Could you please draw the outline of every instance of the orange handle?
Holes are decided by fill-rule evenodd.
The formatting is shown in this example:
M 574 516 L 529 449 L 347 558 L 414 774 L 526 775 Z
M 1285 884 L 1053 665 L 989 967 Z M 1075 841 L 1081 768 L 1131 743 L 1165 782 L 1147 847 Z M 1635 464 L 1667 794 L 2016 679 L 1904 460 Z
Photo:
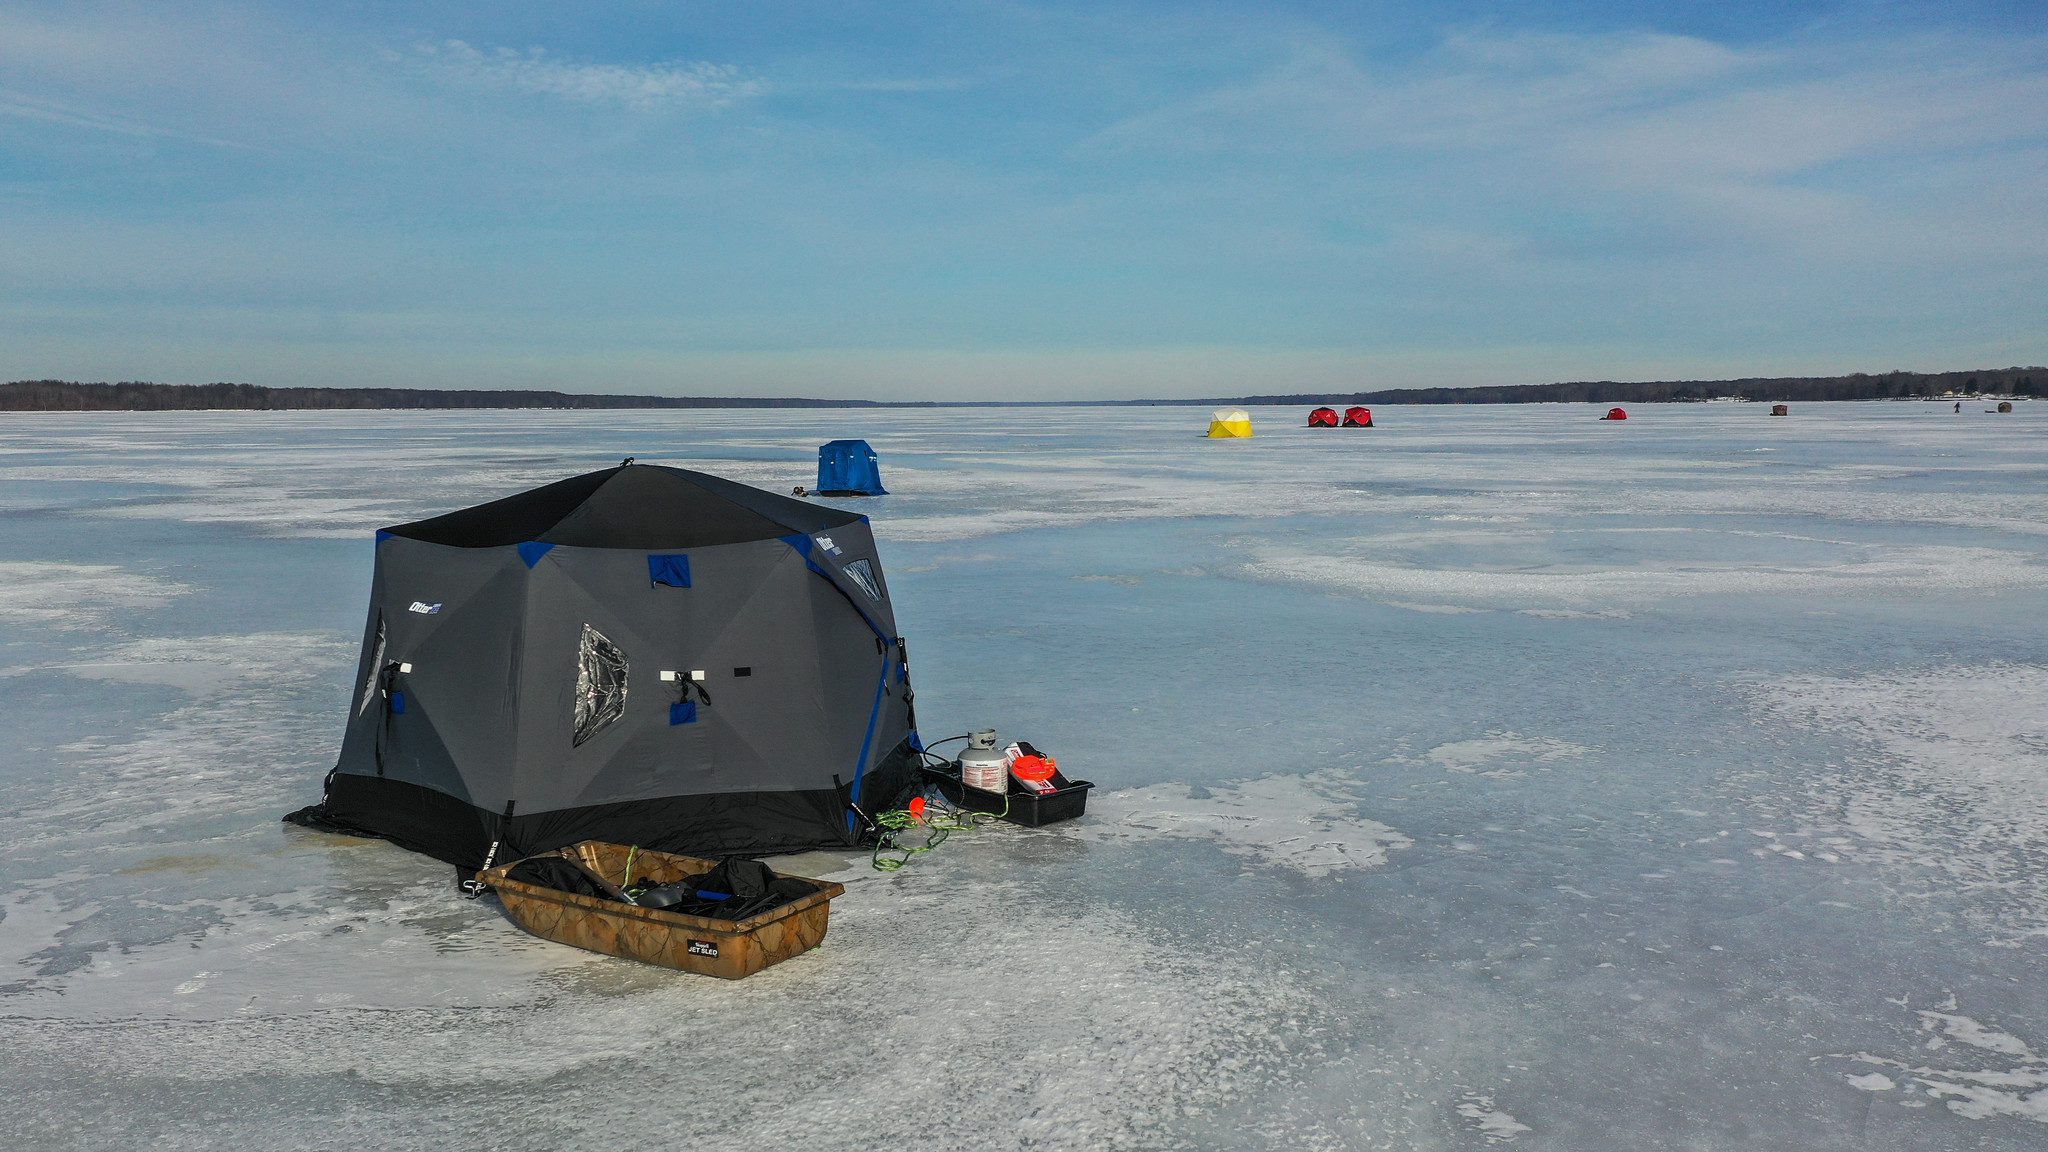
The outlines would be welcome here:
M 1052 757 L 1027 756 L 1019 757 L 1011 766 L 1011 771 L 1021 780 L 1035 782 L 1049 780 L 1057 770 L 1057 763 Z

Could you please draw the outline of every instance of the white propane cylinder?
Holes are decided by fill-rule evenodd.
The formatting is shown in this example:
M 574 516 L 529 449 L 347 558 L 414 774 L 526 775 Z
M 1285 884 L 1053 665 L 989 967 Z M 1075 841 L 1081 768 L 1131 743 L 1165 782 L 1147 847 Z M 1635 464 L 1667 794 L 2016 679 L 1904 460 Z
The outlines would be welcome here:
M 961 752 L 958 761 L 963 783 L 970 787 L 999 794 L 1007 793 L 1009 760 L 1005 753 L 995 748 L 996 734 L 993 730 L 980 730 L 971 734 L 967 748 Z

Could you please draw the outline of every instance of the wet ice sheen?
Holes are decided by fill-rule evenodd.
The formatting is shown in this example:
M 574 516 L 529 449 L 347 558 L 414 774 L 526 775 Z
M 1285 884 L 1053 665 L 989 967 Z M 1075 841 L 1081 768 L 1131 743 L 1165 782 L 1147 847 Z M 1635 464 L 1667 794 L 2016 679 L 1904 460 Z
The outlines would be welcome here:
M 618 1146 L 2023 1149 L 2048 1141 L 2048 818 L 2048 593 L 2048 462 L 2035 405 L 2001 419 L 1916 404 L 1804 405 L 1783 421 L 1753 405 L 1651 406 L 1612 426 L 1580 406 L 1380 410 L 1374 431 L 1307 431 L 1292 410 L 1257 410 L 1254 441 L 1204 442 L 1201 411 L 183 414 L 26 417 L 0 431 L 0 503 L 11 519 L 0 596 L 0 1090 L 0 1147 L 611 1148 Z M 889 877 L 825 858 L 848 885 L 824 948 L 736 985 L 676 976 L 539 942 L 454 892 L 450 870 L 383 845 L 306 834 L 275 817 L 314 798 L 347 706 L 374 529 L 633 456 L 704 468 L 779 491 L 810 480 L 816 444 L 845 435 L 876 446 L 892 496 L 868 502 L 911 644 L 927 738 L 994 723 L 1099 784 L 1083 824 L 975 832 Z

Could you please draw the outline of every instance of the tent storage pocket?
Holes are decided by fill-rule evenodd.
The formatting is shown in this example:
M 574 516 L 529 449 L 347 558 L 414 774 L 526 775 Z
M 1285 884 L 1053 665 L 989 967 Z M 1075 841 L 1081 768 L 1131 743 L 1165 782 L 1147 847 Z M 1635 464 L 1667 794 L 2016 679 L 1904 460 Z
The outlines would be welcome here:
M 738 920 L 680 914 L 611 898 L 523 882 L 508 875 L 523 859 L 479 873 L 477 880 L 497 893 L 509 918 L 536 936 L 609 955 L 727 979 L 738 979 L 816 947 L 826 936 L 830 900 L 845 892 L 838 883 L 797 877 L 777 877 L 779 883 L 808 886 L 809 892 Z M 704 876 L 719 865 L 716 861 L 587 840 L 528 860 L 561 857 L 603 883 L 618 888 L 630 869 L 631 880 L 668 885 Z
M 1034 827 L 1074 818 L 1084 814 L 1087 791 L 1093 787 L 1092 782 L 1071 780 L 1056 772 L 1053 777 L 1054 791 L 1034 795 L 1010 779 L 1008 797 L 965 785 L 956 763 L 943 768 L 927 765 L 921 769 L 926 782 L 935 786 L 948 802 L 957 807 L 976 812 L 1002 813 L 1004 819 L 1017 824 Z

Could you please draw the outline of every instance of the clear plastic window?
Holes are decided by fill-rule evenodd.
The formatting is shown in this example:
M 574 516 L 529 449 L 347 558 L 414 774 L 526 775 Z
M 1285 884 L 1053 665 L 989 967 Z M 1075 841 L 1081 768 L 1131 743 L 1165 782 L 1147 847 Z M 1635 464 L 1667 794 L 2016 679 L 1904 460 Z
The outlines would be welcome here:
M 586 623 L 579 639 L 579 665 L 575 706 L 574 746 L 579 746 L 603 729 L 623 716 L 628 688 L 628 662 L 624 653 L 604 635 Z
M 843 571 L 851 579 L 873 600 L 879 602 L 881 598 L 880 588 L 874 576 L 870 560 L 863 558 L 851 562 L 845 565 Z
M 365 714 L 372 703 L 378 696 L 386 652 L 386 631 L 384 619 L 380 611 L 365 680 L 362 686 L 357 712 L 359 716 Z

